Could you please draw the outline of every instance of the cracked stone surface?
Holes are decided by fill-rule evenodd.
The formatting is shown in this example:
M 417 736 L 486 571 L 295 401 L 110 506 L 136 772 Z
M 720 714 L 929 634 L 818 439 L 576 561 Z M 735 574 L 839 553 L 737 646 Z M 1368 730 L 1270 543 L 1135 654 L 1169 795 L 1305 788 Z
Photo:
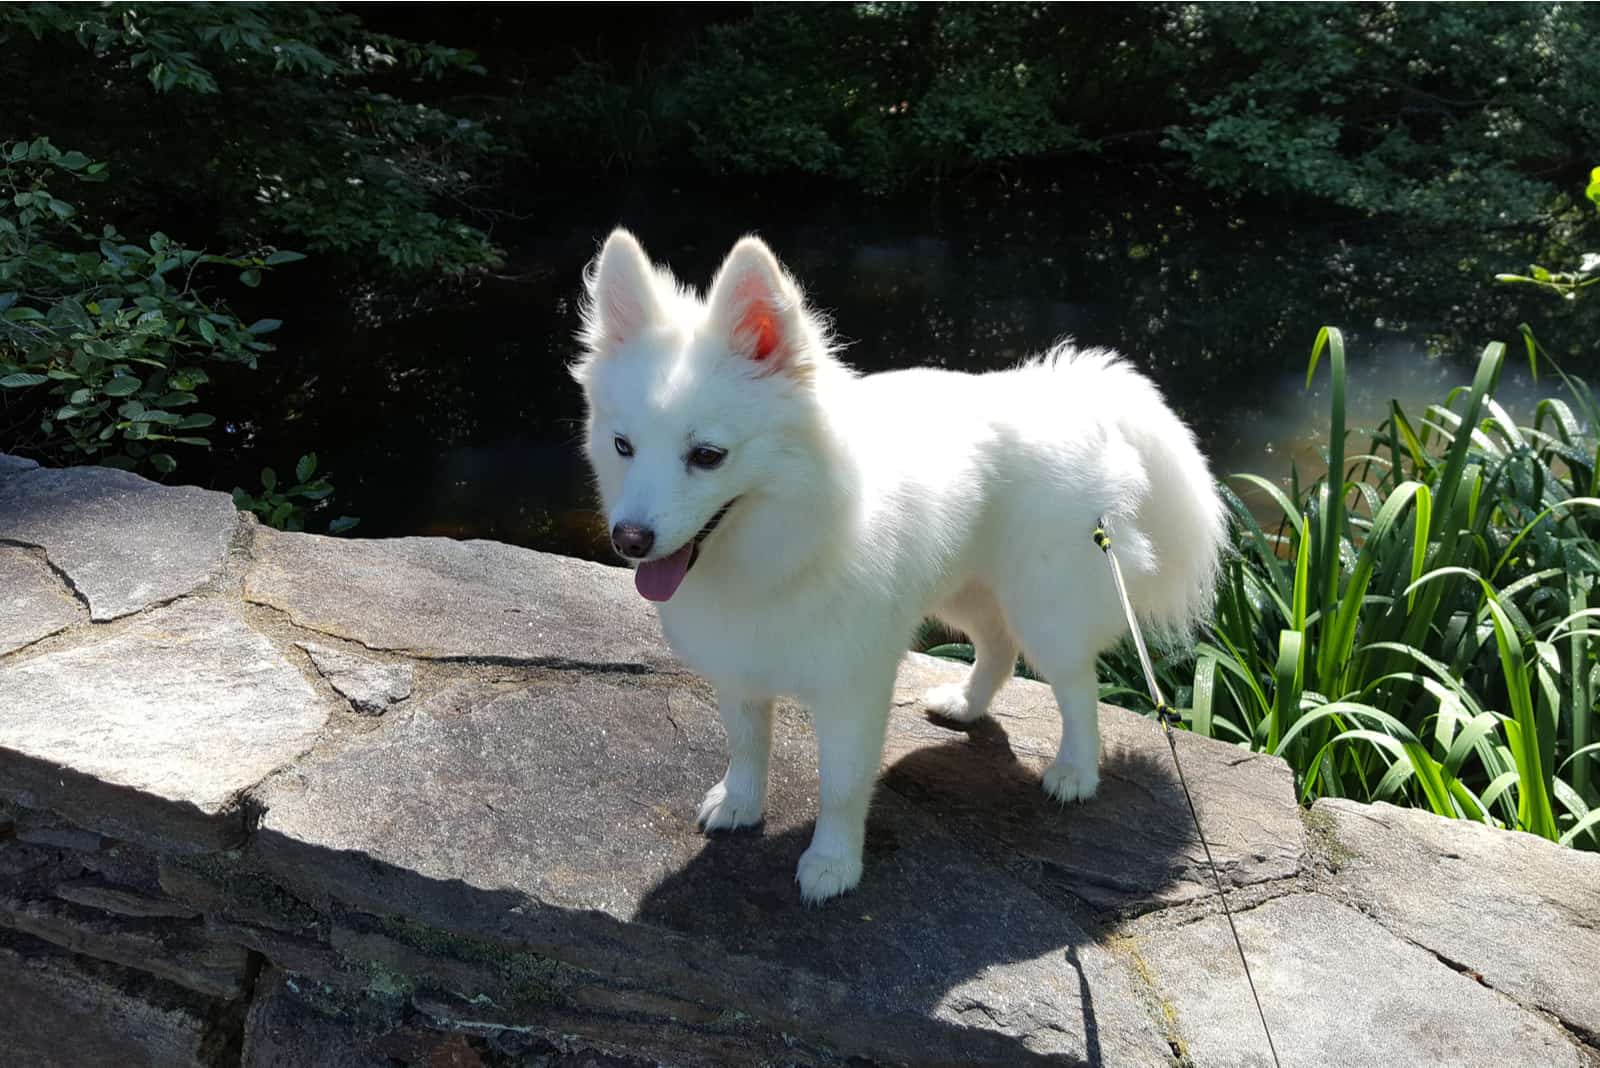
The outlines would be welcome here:
M 1589 1062 L 1558 1027 L 1440 962 L 1431 953 L 1405 942 L 1359 912 L 1318 895 L 1304 894 L 1280 898 L 1236 915 L 1238 929 L 1281 1061 L 1286 1067 L 1336 1065 L 1342 1068 L 1392 1068 L 1395 1064 L 1450 1065 L 1459 1068 L 1586 1068 Z M 1173 1010 L 1188 1053 L 1196 1067 L 1270 1065 L 1266 1042 L 1225 920 L 1215 917 L 1135 942 L 1162 1000 Z
M 253 564 L 246 578 L 246 598 L 285 611 L 296 625 L 358 642 L 370 648 L 433 658 L 490 658 L 553 663 L 664 666 L 673 664 L 655 616 L 634 590 L 627 571 L 485 541 L 456 541 L 440 538 L 406 538 L 370 541 L 281 533 L 265 528 L 257 532 Z
M 0 545 L 0 656 L 65 629 L 80 617 L 80 606 L 63 587 L 46 565 L 31 552 L 16 547 Z
M 219 576 L 238 518 L 228 495 L 189 487 L 163 487 L 131 473 L 100 468 L 37 469 L 10 475 L 0 482 L 0 540 L 41 547 L 88 603 L 93 621 L 112 620 L 194 591 Z
M 1040 804 L 1039 776 L 1056 754 L 1060 736 L 1060 716 L 1048 685 L 1023 679 L 1010 679 L 993 702 L 990 716 L 964 735 L 929 721 L 920 710 L 919 696 L 932 686 L 964 678 L 965 667 L 913 653 L 904 660 L 897 683 L 895 728 L 889 736 L 890 765 L 898 758 L 918 772 L 913 780 L 890 773 L 886 785 L 973 825 L 1012 854 L 1039 865 L 1042 880 L 1096 907 L 1136 911 L 1213 895 L 1215 890 L 1159 724 L 1123 709 L 1101 704 L 1102 783 L 1093 803 L 1066 808 Z M 1178 732 L 1177 743 L 1184 769 L 1225 884 L 1240 887 L 1292 877 L 1303 868 L 1306 847 L 1290 769 L 1282 760 Z M 972 793 L 972 779 L 1011 783 L 1002 803 Z
M 0 789 L 25 806 L 56 809 L 84 826 L 115 836 L 178 847 L 217 848 L 237 840 L 244 830 L 240 793 L 309 748 L 328 715 L 304 677 L 230 607 L 219 603 L 187 601 L 152 612 L 114 637 L 0 666 L 0 780 Z
M 411 695 L 416 670 L 412 665 L 384 663 L 343 652 L 321 644 L 303 641 L 294 643 L 310 656 L 317 670 L 339 694 L 347 699 L 358 714 L 380 716 L 392 705 L 404 700 Z
M 710 701 L 681 683 L 590 678 L 495 693 L 462 692 L 390 714 L 381 729 L 273 781 L 254 849 L 269 873 L 304 892 L 409 912 L 453 928 L 480 921 L 529 939 L 559 938 L 562 958 L 586 967 L 640 976 L 653 990 L 736 1008 L 780 1029 L 816 1034 L 847 1052 L 899 1059 L 934 1042 L 951 1061 L 1013 1065 L 1050 1057 L 1101 1058 L 1111 1064 L 1167 1064 L 1170 1052 L 1125 971 L 1069 914 L 1051 905 L 992 848 L 972 849 L 970 828 L 950 821 L 936 793 L 882 790 L 869 823 L 865 879 L 856 893 L 820 909 L 802 905 L 792 878 L 817 810 L 811 736 L 804 716 L 787 710 L 775 726 L 772 791 L 764 830 L 707 839 L 693 829 L 699 796 L 722 775 L 721 729 Z M 1004 743 L 954 736 L 975 749 L 970 803 L 1003 806 L 1027 773 L 987 782 L 982 747 Z M 914 785 L 930 766 L 903 757 L 889 772 Z M 1073 819 L 1046 801 L 1033 780 L 1028 804 L 1048 819 Z
M 1102 705 L 1102 788 L 1092 802 L 1060 807 L 1038 788 L 1061 729 L 1048 687 L 1013 679 L 977 725 L 929 720 L 919 695 L 966 669 L 917 655 L 902 663 L 858 890 L 818 908 L 802 906 L 793 876 L 816 816 L 815 740 L 805 711 L 779 705 L 766 823 L 708 839 L 692 825 L 697 804 L 725 767 L 724 737 L 708 687 L 677 666 L 625 571 L 484 542 L 333 539 L 238 525 L 228 499 L 88 467 L 57 473 L 0 456 L 0 1020 L 21 1021 L 0 1043 L 20 1063 L 219 1064 L 546 1062 L 556 1068 L 734 1064 L 1261 1065 L 1268 1059 L 1159 725 Z M 1600 858 L 1421 812 L 1325 801 L 1303 814 L 1284 762 L 1180 731 L 1177 747 L 1230 892 L 1285 1065 L 1504 1064 L 1600 1066 L 1594 976 L 1600 972 Z
M 1475 823 L 1438 819 L 1423 811 L 1324 798 L 1314 805 L 1311 818 L 1328 820 L 1334 837 L 1335 883 L 1348 899 L 1381 923 L 1458 966 L 1480 974 L 1484 982 L 1522 1002 L 1545 1010 L 1600 1043 L 1600 888 L 1600 855 L 1564 848 L 1533 835 L 1504 832 Z

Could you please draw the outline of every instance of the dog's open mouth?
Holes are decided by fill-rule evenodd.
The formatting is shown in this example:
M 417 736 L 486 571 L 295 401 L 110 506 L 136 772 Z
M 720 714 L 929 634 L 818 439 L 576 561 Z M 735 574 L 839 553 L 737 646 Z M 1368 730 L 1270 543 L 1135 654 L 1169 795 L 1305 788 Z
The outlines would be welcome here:
M 696 535 L 676 551 L 662 558 L 639 564 L 635 572 L 636 588 L 643 597 L 652 601 L 663 602 L 671 598 L 698 558 L 701 544 L 718 526 L 738 498 L 734 498 L 722 506 Z

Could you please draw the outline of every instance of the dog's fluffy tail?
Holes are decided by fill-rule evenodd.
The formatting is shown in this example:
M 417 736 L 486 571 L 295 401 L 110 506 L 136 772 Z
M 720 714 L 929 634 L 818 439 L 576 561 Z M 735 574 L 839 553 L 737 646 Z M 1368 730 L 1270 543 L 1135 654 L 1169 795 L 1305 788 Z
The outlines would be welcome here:
M 1110 503 L 1106 517 L 1135 609 L 1158 645 L 1188 645 L 1198 628 L 1211 618 L 1221 559 L 1228 541 L 1228 520 L 1214 478 L 1191 430 L 1169 406 L 1154 383 L 1108 350 L 1072 351 L 1068 348 L 1051 354 L 1059 368 L 1065 358 L 1074 369 L 1102 376 L 1107 388 L 1097 393 L 1111 398 L 1117 435 L 1138 457 L 1130 466 L 1138 470 L 1136 494 Z
M 1155 569 L 1137 583 L 1136 608 L 1166 642 L 1187 643 L 1212 614 L 1221 559 L 1228 540 L 1227 515 L 1211 471 L 1191 431 L 1150 387 L 1156 402 L 1124 417 L 1123 433 L 1141 456 L 1150 483 L 1135 523 L 1152 545 Z

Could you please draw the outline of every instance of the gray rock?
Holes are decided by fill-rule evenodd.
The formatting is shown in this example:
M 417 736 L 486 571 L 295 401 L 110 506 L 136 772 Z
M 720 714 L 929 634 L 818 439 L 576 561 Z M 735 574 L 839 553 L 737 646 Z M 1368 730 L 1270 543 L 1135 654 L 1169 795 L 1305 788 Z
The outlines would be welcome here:
M 723 770 L 721 731 L 713 707 L 697 688 L 667 675 L 612 679 L 578 675 L 509 693 L 459 691 L 390 713 L 378 729 L 272 780 L 249 858 L 304 900 L 334 899 L 382 915 L 398 913 L 464 936 L 515 943 L 550 959 L 656 994 L 747 1014 L 764 1026 L 850 1054 L 900 1061 L 1002 1064 L 1073 1058 L 1116 1064 L 1168 1064 L 1170 1050 L 1121 965 L 1065 910 L 1040 895 L 1032 864 L 1013 864 L 976 822 L 957 818 L 927 780 L 943 770 L 943 758 L 899 757 L 875 806 L 868 831 L 866 878 L 857 892 L 819 909 L 803 906 L 792 879 L 816 812 L 813 742 L 804 716 L 785 710 L 776 726 L 772 793 L 765 830 L 706 839 L 693 828 L 695 805 Z M 1017 765 L 991 779 L 1003 737 L 955 735 L 943 744 L 971 756 L 967 805 L 1027 805 L 1054 818 L 1071 818 L 1038 794 L 1036 776 Z
M 1238 930 L 1283 1065 L 1338 1065 L 1342 1068 L 1392 1068 L 1395 1064 L 1450 1065 L 1459 1068 L 1586 1068 L 1588 1058 L 1555 1025 L 1441 963 L 1433 955 L 1399 939 L 1358 912 L 1320 896 L 1305 894 L 1280 898 L 1236 915 Z M 1219 916 L 1134 940 L 1134 948 L 1166 1008 L 1173 1013 L 1189 1057 L 1196 1067 L 1271 1065 L 1259 1020 L 1225 921 Z
M 4 453 L 0 453 L 0 482 L 11 476 L 35 469 L 39 466 L 37 462 L 33 460 Z
M 76 880 L 60 884 L 52 889 L 55 896 L 67 901 L 117 915 L 140 919 L 157 917 L 191 919 L 200 915 L 196 910 L 180 902 L 139 893 L 124 888 L 105 885 L 91 880 Z
M 1369 915 L 1400 936 L 1422 946 L 1459 968 L 1478 974 L 1488 986 L 1549 1012 L 1571 1028 L 1600 1041 L 1600 998 L 1594 983 L 1600 972 L 1600 856 L 1565 848 L 1537 837 L 1382 804 L 1369 806 L 1343 800 L 1320 800 L 1312 809 L 1312 825 L 1322 822 L 1332 830 L 1336 886 Z
M 81 609 L 51 573 L 46 565 L 27 550 L 0 544 L 0 656 L 65 629 L 79 618 Z
M 0 480 L 0 540 L 42 547 L 55 567 L 61 570 L 88 604 L 94 621 L 115 619 L 196 590 L 220 574 L 238 516 L 229 496 L 192 487 L 165 487 L 127 472 L 95 467 L 31 470 Z
M 392 705 L 410 697 L 416 668 L 409 664 L 390 664 L 352 655 L 324 645 L 308 642 L 296 642 L 297 646 L 307 652 L 318 671 L 336 691 L 346 698 L 357 712 L 366 715 L 381 715 Z
M 0 1020 L 5 1022 L 0 1057 L 8 1068 L 80 1068 L 112 1065 L 122 1068 L 198 1068 L 215 1063 L 214 1037 L 209 1030 L 210 1004 L 199 995 L 146 975 L 59 952 L 29 938 L 0 931 Z
M 246 831 L 242 792 L 311 747 L 328 714 L 304 677 L 230 608 L 214 602 L 187 601 L 152 613 L 113 638 L 0 666 L 0 706 L 9 712 L 0 721 L 0 793 L 30 807 L 55 809 L 83 827 L 133 841 L 179 849 L 210 849 L 235 844 Z
M 163 924 L 123 924 L 100 911 L 57 901 L 27 900 L 0 896 L 0 925 L 40 938 L 70 951 L 149 973 L 208 996 L 233 1000 L 242 992 L 247 956 L 243 947 L 210 939 L 200 923 L 170 921 Z
M 438 658 L 500 659 L 557 665 L 583 664 L 661 667 L 672 664 L 654 613 L 633 588 L 627 571 L 483 541 L 413 538 L 364 541 L 258 530 L 252 564 L 246 578 L 246 598 L 282 610 L 299 626 L 359 642 L 370 648 Z
M 38 826 L 25 826 L 19 829 L 16 836 L 19 841 L 66 850 L 91 853 L 99 851 L 107 840 L 100 835 L 69 826 L 42 825 Z
M 889 736 L 886 786 L 971 825 L 1013 857 L 1038 866 L 1042 893 L 1063 891 L 1098 909 L 1135 913 L 1216 893 L 1160 724 L 1126 710 L 1101 704 L 1101 786 L 1091 802 L 1065 807 L 1045 803 L 1037 781 L 1056 753 L 1060 737 L 1060 716 L 1049 686 L 1024 679 L 1009 680 L 991 706 L 991 717 L 963 734 L 928 719 L 919 702 L 927 688 L 964 677 L 965 666 L 913 653 L 903 662 L 896 688 L 896 716 Z M 1198 812 L 1225 883 L 1238 888 L 1293 877 L 1305 866 L 1306 846 L 1290 768 L 1280 759 L 1178 731 L 1177 746 Z M 914 778 L 894 774 L 895 761 L 916 769 Z M 1000 781 L 1013 785 L 1001 798 L 991 796 Z M 974 791 L 974 781 L 990 782 L 988 790 Z M 989 738 L 993 744 L 964 744 Z

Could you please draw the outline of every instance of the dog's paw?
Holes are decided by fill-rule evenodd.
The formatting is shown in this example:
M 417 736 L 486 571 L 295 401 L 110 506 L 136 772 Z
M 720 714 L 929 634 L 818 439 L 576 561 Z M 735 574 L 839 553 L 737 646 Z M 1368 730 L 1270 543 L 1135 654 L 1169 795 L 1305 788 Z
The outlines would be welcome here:
M 729 792 L 725 779 L 711 788 L 702 800 L 697 817 L 698 826 L 706 832 L 749 826 L 759 823 L 762 818 L 763 799 L 754 795 Z
M 862 859 L 822 853 L 814 844 L 800 858 L 796 876 L 803 900 L 809 904 L 816 904 L 844 893 L 858 885 L 862 872 Z
M 1047 795 L 1061 802 L 1080 801 L 1090 799 L 1097 790 L 1099 779 L 1098 768 L 1092 766 L 1086 770 L 1058 760 L 1046 768 L 1041 785 Z
M 947 683 L 930 689 L 924 693 L 922 700 L 927 711 L 936 716 L 949 720 L 960 722 L 972 722 L 981 717 L 984 709 L 970 710 L 964 686 L 956 683 Z

